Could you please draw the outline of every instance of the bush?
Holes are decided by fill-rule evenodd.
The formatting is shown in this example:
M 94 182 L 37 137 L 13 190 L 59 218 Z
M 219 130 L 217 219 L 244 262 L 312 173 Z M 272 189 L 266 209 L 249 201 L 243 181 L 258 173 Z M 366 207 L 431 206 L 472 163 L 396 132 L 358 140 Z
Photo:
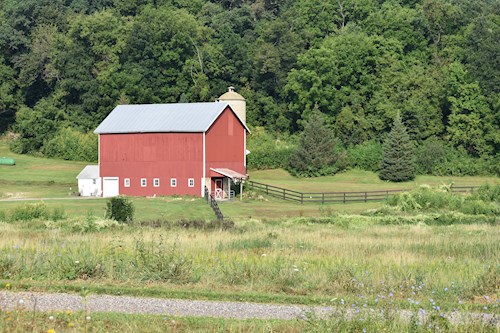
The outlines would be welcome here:
M 49 213 L 47 207 L 45 203 L 41 202 L 42 203 L 36 203 L 24 204 L 20 206 L 14 207 L 10 215 L 10 219 L 13 221 L 30 221 L 36 219 L 48 219 Z
M 115 197 L 111 197 L 107 203 L 106 213 L 106 217 L 120 222 L 131 222 L 133 219 L 134 211 L 134 207 L 132 201 L 126 197 L 122 196 Z
M 83 133 L 75 129 L 69 127 L 60 129 L 53 138 L 44 143 L 42 151 L 47 157 L 61 158 L 67 160 L 86 161 L 93 162 L 97 161 L 98 149 L 98 140 L 96 135 L 92 133 Z
M 438 138 L 432 137 L 424 141 L 418 148 L 416 153 L 417 159 L 417 174 L 426 174 L 440 176 L 461 176 L 492 175 L 500 175 L 500 156 L 486 156 L 479 158 L 472 157 L 463 150 L 455 148 L 450 144 Z
M 496 191 L 500 191 L 497 189 L 498 185 L 488 190 L 484 189 L 475 194 L 467 196 L 453 193 L 447 188 L 440 188 L 436 189 L 423 186 L 413 191 L 400 193 L 390 197 L 387 201 L 389 205 L 397 207 L 399 210 L 407 212 L 418 211 L 447 210 L 459 212 L 472 215 L 496 215 L 500 214 L 500 207 L 496 201 L 489 198 L 496 198 Z M 482 196 L 488 200 L 481 200 Z
M 289 137 L 284 137 L 280 139 L 273 136 L 262 127 L 256 127 L 253 131 L 247 142 L 247 148 L 252 152 L 247 156 L 248 168 L 257 170 L 264 169 L 269 169 L 284 168 L 288 163 L 290 157 L 295 150 L 295 145 L 291 142 L 293 139 Z
M 348 161 L 349 167 L 356 168 L 363 170 L 377 172 L 380 170 L 380 164 L 383 157 L 383 153 L 382 144 L 376 141 L 367 141 L 363 143 L 352 147 L 347 150 Z

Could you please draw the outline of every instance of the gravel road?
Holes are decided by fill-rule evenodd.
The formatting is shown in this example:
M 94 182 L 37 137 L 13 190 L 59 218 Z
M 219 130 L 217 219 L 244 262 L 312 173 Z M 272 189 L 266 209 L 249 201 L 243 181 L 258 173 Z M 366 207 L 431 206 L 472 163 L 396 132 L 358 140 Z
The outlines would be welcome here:
M 20 292 L 0 291 L 0 306 L 3 310 L 20 308 L 45 312 L 60 310 L 99 312 L 108 312 L 186 316 L 210 317 L 244 319 L 281 319 L 288 320 L 305 318 L 308 313 L 313 313 L 320 317 L 335 315 L 340 315 L 339 309 L 334 307 L 316 306 L 312 307 L 297 305 L 285 305 L 219 301 L 207 301 L 151 298 L 102 295 L 91 295 L 85 298 L 76 294 L 28 292 Z M 472 314 L 453 312 L 444 314 L 454 324 L 470 320 L 482 320 L 492 323 L 500 329 L 500 321 L 498 315 L 486 314 Z M 399 315 L 404 320 L 409 320 L 412 314 L 410 311 L 400 310 Z M 351 318 L 355 316 L 355 309 L 349 308 L 343 311 L 343 315 Z M 381 316 L 382 314 L 372 309 L 363 309 L 362 312 Z M 419 313 L 420 320 L 425 319 L 426 313 Z

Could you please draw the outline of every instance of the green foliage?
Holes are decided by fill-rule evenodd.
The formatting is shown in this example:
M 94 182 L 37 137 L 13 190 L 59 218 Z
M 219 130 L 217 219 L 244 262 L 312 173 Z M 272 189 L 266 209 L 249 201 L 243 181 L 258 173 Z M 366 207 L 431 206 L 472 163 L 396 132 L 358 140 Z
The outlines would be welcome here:
M 122 196 L 117 196 L 109 199 L 106 205 L 106 217 L 120 222 L 129 223 L 133 220 L 134 214 L 134 207 L 133 203 L 129 198 Z
M 72 128 L 68 127 L 69 128 L 61 128 L 52 139 L 46 141 L 42 149 L 45 156 L 55 158 L 61 158 L 67 160 L 85 161 L 92 162 L 97 162 L 98 148 L 98 140 L 96 135 L 90 132 L 85 134 Z
M 380 169 L 379 177 L 383 180 L 387 180 L 397 182 L 412 180 L 416 174 L 416 170 L 414 152 L 414 146 L 401 119 L 400 115 L 397 113 L 392 129 L 384 143 L 383 152 L 383 158 Z
M 498 204 L 498 200 L 500 189 L 500 185 L 494 186 L 486 186 L 479 189 L 477 193 L 467 196 L 453 193 L 448 186 L 435 189 L 423 186 L 418 189 L 408 192 L 404 192 L 393 196 L 388 199 L 388 204 L 396 207 L 403 212 L 422 211 L 440 211 L 445 210 L 456 211 L 464 214 L 475 215 L 496 215 L 500 214 L 500 207 Z
M 332 175 L 346 168 L 346 159 L 345 152 L 339 149 L 339 145 L 331 129 L 327 126 L 323 115 L 316 111 L 310 114 L 308 121 L 304 125 L 304 130 L 302 133 L 297 150 L 290 156 L 288 168 L 291 173 L 298 176 L 308 177 L 324 175 Z
M 43 203 L 34 203 L 24 204 L 16 207 L 11 210 L 10 215 L 10 220 L 15 221 L 23 221 L 27 222 L 36 219 L 47 219 L 49 216 L 49 212 L 46 204 L 42 202 Z
M 307 0 L 289 1 L 161 1 L 141 0 L 7 1 L 0 6 L 0 132 L 11 129 L 14 133 L 12 151 L 79 160 L 96 160 L 92 140 L 75 132 L 90 133 L 117 104 L 195 102 L 213 100 L 232 85 L 236 87 L 248 101 L 248 125 L 262 126 L 273 136 L 281 139 L 284 133 L 297 135 L 315 107 L 324 114 L 341 144 L 350 147 L 372 140 L 383 141 L 396 113 L 400 113 L 411 138 L 420 144 L 432 136 L 465 150 L 468 155 L 482 158 L 480 168 L 460 154 L 467 167 L 461 168 L 448 156 L 432 165 L 420 164 L 419 172 L 464 174 L 491 173 L 499 168 L 489 161 L 498 154 L 500 144 L 498 82 L 498 4 L 494 1 L 411 0 L 407 1 L 346 0 L 338 1 Z M 283 167 L 292 152 L 294 142 L 287 147 L 253 149 L 248 162 L 252 168 Z M 71 151 L 70 143 L 83 140 L 88 149 L 80 152 Z M 375 170 L 374 164 L 364 160 L 358 167 Z
M 380 170 L 380 166 L 383 156 L 383 145 L 376 141 L 370 140 L 358 145 L 347 148 L 348 162 L 349 167 L 356 168 L 363 170 L 377 172 Z
M 249 168 L 258 170 L 263 169 L 285 168 L 288 164 L 290 157 L 296 149 L 294 144 L 291 142 L 293 138 L 287 137 L 280 139 L 276 138 L 262 127 L 257 127 L 252 132 L 247 141 L 247 149 L 251 151 L 247 158 L 247 164 Z

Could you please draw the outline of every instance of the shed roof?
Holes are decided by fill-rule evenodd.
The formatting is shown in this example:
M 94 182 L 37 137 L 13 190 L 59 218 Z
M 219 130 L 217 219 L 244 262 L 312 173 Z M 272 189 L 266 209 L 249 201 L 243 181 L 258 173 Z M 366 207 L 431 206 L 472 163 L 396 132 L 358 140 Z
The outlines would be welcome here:
M 108 133 L 145 133 L 178 132 L 206 132 L 214 122 L 226 108 L 230 105 L 225 102 L 208 102 L 204 103 L 190 103 L 156 104 L 119 105 L 111 112 L 97 128 L 94 132 L 99 134 Z M 241 120 L 236 113 L 232 111 L 244 126 L 247 131 L 249 131 L 247 127 Z
M 97 165 L 87 165 L 78 175 L 76 178 L 79 179 L 95 179 L 99 178 L 99 166 Z

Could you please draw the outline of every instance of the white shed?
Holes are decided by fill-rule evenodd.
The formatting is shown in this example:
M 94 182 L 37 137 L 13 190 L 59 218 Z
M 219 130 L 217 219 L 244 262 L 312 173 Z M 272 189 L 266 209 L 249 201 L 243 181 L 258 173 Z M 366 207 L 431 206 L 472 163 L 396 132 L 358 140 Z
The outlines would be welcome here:
M 87 165 L 79 174 L 76 178 L 78 179 L 78 189 L 80 196 L 101 196 L 101 179 L 99 176 L 99 169 L 98 165 Z

